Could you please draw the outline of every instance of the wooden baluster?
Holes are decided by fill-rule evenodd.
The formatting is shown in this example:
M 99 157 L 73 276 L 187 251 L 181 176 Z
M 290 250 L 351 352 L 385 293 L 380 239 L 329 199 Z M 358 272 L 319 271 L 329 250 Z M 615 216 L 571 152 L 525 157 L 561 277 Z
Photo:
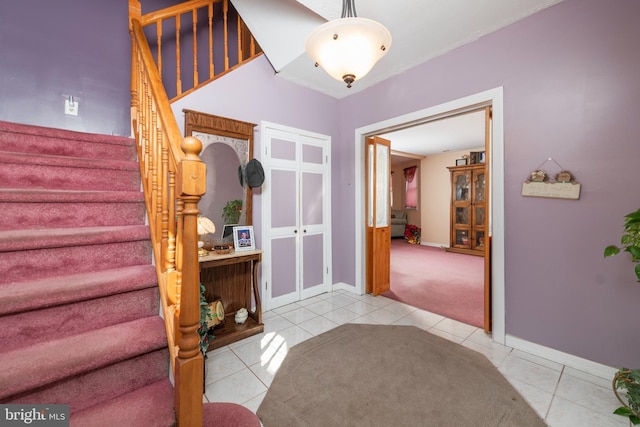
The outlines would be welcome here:
M 161 204 L 160 208 L 161 212 L 161 226 L 162 230 L 161 237 L 161 255 L 162 257 L 160 261 L 161 271 L 166 272 L 172 269 L 168 263 L 169 255 L 169 246 L 170 226 L 169 217 L 169 190 L 168 181 L 169 177 L 168 172 L 168 147 L 163 133 L 160 133 L 161 161 L 161 170 L 160 168 L 161 180 L 160 182 L 161 186 L 160 193 L 164 196 L 160 199 Z
M 208 25 L 209 29 L 208 33 L 209 43 L 209 79 L 211 79 L 215 76 L 213 50 L 213 22 L 214 12 L 213 3 L 208 4 Z
M 228 0 L 223 0 L 223 30 L 224 52 L 224 71 L 227 71 L 229 68 L 229 63 L 228 40 Z
M 159 230 L 159 219 L 157 215 L 159 211 L 157 205 L 159 200 L 162 196 L 158 188 L 158 162 L 159 158 L 157 150 L 158 127 L 157 112 L 155 108 L 152 108 L 151 115 L 151 127 L 152 131 L 151 142 L 152 146 L 150 167 L 151 171 L 151 185 L 149 188 L 151 192 L 150 204 L 151 214 L 149 221 L 152 226 L 151 230 L 156 238 L 158 237 L 157 233 Z
M 197 9 L 194 8 L 192 11 L 192 16 L 193 38 L 193 88 L 197 87 L 199 82 L 198 72 L 197 45 Z
M 177 217 L 175 195 L 175 171 L 172 163 L 167 160 L 167 167 L 169 168 L 168 177 L 168 191 L 166 199 L 168 206 L 168 214 L 169 224 L 168 243 L 166 265 L 166 271 L 171 271 L 176 270 L 176 249 Z
M 157 68 L 161 79 L 162 77 L 162 73 L 163 69 L 162 64 L 162 38 L 163 30 L 162 26 L 164 21 L 161 19 L 156 22 L 156 32 L 157 54 Z
M 146 180 L 148 177 L 148 153 L 149 149 L 148 145 L 149 141 L 147 112 L 148 112 L 149 100 L 150 97 L 149 92 L 148 82 L 145 75 L 145 79 L 143 82 L 143 98 L 142 96 L 143 107 L 141 111 L 142 134 L 143 148 L 143 155 L 141 161 L 143 162 L 144 170 L 144 179 Z
M 238 64 L 242 63 L 244 59 L 243 54 L 243 33 L 242 22 L 239 14 L 237 14 L 236 24 L 237 26 L 237 62 Z
M 183 262 L 183 257 L 184 245 L 180 245 L 176 244 L 176 285 L 173 290 L 175 305 L 176 303 L 176 313 L 178 317 L 176 319 L 176 325 L 179 324 L 179 318 L 182 284 Z M 176 215 L 177 219 L 176 230 L 176 242 L 183 242 L 183 232 L 184 228 L 183 223 L 183 216 L 184 202 L 176 195 Z M 178 341 L 180 332 L 177 328 L 175 331 L 176 335 L 176 342 Z M 176 171 L 176 179 L 177 177 L 178 171 Z M 176 182 L 176 192 L 177 190 L 177 184 Z
M 176 36 L 175 34 L 176 40 L 176 90 L 177 96 L 182 94 L 181 69 L 180 36 L 181 24 L 180 19 L 182 15 L 178 14 L 175 19 L 176 23 Z
M 255 56 L 256 52 L 255 45 L 255 41 L 254 37 L 250 34 L 250 57 L 252 58 Z
M 197 158 L 202 149 L 202 143 L 194 137 L 186 137 L 181 146 L 186 155 L 184 159 L 178 166 L 178 182 L 177 189 L 184 204 L 183 217 L 183 268 L 180 310 L 180 333 L 178 357 L 176 361 L 175 378 L 176 387 L 175 396 L 175 407 L 178 426 L 202 426 L 202 406 L 204 359 L 199 347 L 199 334 L 200 310 L 199 306 L 200 298 L 197 241 L 197 216 L 199 212 L 197 205 L 201 197 L 205 193 L 206 177 L 206 165 Z
M 163 201 L 166 197 L 166 193 L 163 192 L 166 175 L 163 175 L 163 150 L 162 143 L 164 134 L 162 130 L 159 126 L 156 131 L 155 154 L 155 168 L 157 176 L 156 181 L 156 198 L 155 215 L 156 221 L 155 235 L 156 239 L 155 242 L 162 244 L 163 240 L 163 236 L 165 236 L 166 218 L 163 207 Z

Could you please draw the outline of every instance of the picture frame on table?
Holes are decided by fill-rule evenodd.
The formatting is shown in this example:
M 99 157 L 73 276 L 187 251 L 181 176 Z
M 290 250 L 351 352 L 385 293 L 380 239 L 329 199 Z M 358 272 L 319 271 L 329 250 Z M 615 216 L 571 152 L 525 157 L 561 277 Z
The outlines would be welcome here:
M 253 226 L 234 226 L 233 229 L 234 247 L 235 251 L 242 251 L 255 250 L 255 242 Z

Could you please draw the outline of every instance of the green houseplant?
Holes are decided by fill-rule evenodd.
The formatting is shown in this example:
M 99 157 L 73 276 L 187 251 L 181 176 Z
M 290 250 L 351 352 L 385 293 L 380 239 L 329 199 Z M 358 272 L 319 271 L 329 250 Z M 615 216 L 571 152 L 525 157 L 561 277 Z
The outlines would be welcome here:
M 631 369 L 622 368 L 614 375 L 612 387 L 617 398 L 623 405 L 614 411 L 615 414 L 628 417 L 633 425 L 640 425 L 640 369 Z M 619 390 L 623 390 L 626 395 L 627 403 L 620 397 Z
M 640 424 L 640 369 L 633 369 L 621 368 L 615 375 L 612 382 L 612 387 L 615 395 L 622 405 L 613 412 L 615 414 L 627 417 L 634 426 Z M 612 245 L 606 247 L 604 251 L 604 256 L 608 257 L 616 255 L 622 252 L 628 252 L 631 256 L 631 261 L 635 264 L 634 269 L 638 283 L 640 280 L 640 209 L 625 216 L 624 231 L 621 237 L 621 241 L 620 246 Z M 626 403 L 620 395 L 620 391 L 626 395 Z
M 606 247 L 604 251 L 604 256 L 607 257 L 618 254 L 622 251 L 627 252 L 631 255 L 631 261 L 635 264 L 634 268 L 638 283 L 640 280 L 640 209 L 625 216 L 624 228 L 624 232 L 621 237 L 621 246 L 611 245 Z
M 204 285 L 200 284 L 200 326 L 198 330 L 200 338 L 200 348 L 202 352 L 204 357 L 206 358 L 206 352 L 208 348 L 210 339 L 212 339 L 215 337 L 209 331 L 209 327 L 208 325 L 209 321 L 213 319 L 213 314 L 212 310 L 209 306 L 207 301 L 205 297 L 205 289 Z
M 226 224 L 237 224 L 240 218 L 242 209 L 242 200 L 231 200 L 227 202 L 223 209 L 222 217 Z

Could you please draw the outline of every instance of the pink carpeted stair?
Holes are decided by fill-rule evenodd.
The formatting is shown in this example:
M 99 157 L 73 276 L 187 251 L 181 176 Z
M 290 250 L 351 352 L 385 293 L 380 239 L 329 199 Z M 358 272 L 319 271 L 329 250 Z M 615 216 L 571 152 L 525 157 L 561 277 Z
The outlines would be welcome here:
M 72 426 L 168 426 L 174 424 L 173 389 L 168 377 L 170 365 L 164 323 L 160 316 L 156 272 L 151 260 L 151 249 L 134 143 L 128 138 L 90 134 L 0 122 L 0 288 L 0 403 L 70 404 Z

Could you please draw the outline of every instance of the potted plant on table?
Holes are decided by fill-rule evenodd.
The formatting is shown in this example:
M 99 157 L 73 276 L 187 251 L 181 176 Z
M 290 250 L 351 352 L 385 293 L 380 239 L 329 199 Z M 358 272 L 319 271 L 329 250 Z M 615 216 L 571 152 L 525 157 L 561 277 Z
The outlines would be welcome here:
M 629 418 L 630 422 L 634 425 L 640 424 L 640 369 L 633 369 L 621 368 L 615 375 L 612 382 L 612 386 L 616 397 L 623 405 L 614 411 L 614 413 Z M 608 257 L 616 255 L 622 252 L 628 252 L 631 256 L 631 261 L 635 264 L 634 269 L 638 283 L 640 280 L 640 209 L 639 209 L 625 216 L 624 228 L 624 232 L 621 237 L 621 242 L 620 246 L 612 245 L 606 247 L 604 251 L 604 256 Z M 619 391 L 623 391 L 626 396 L 627 403 L 621 397 Z

